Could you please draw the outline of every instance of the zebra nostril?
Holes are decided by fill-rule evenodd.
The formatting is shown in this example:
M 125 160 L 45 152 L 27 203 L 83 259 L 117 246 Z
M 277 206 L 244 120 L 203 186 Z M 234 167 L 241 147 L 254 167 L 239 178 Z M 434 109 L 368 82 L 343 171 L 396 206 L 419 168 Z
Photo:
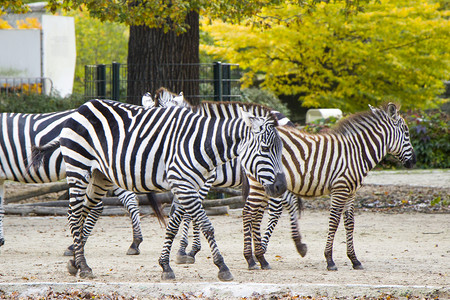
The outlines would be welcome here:
M 284 193 L 286 191 L 287 187 L 286 179 L 284 174 L 282 173 L 278 173 L 275 178 L 275 191 L 276 195 L 280 195 Z

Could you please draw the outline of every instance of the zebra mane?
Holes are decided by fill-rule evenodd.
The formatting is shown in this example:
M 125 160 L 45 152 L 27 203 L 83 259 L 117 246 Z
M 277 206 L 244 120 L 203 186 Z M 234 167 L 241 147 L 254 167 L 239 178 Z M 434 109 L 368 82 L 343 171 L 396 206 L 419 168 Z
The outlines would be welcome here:
M 335 126 L 330 129 L 329 133 L 344 134 L 342 135 L 354 133 L 356 128 L 355 124 L 362 124 L 366 123 L 368 119 L 385 120 L 388 118 L 388 111 L 389 103 L 384 103 L 378 108 L 372 108 L 368 111 L 359 112 L 351 115 L 339 121 Z M 398 104 L 394 104 L 396 109 L 398 110 L 399 106 Z
M 267 117 L 271 120 L 275 122 L 275 126 L 278 126 L 278 120 L 276 116 L 272 113 L 271 109 L 263 105 L 258 104 L 246 103 L 234 101 L 203 101 L 199 104 L 191 107 L 193 111 L 197 112 L 201 112 L 210 117 L 217 118 L 230 118 L 241 117 L 241 109 L 252 114 L 257 117 Z

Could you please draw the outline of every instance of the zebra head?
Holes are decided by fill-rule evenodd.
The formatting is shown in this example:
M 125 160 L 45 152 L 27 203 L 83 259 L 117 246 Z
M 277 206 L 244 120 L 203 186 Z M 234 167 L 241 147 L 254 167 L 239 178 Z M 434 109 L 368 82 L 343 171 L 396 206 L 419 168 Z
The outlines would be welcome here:
M 155 102 L 152 97 L 150 92 L 146 92 L 143 96 L 141 102 L 142 106 L 146 108 L 150 108 L 155 107 Z
M 403 165 L 407 168 L 412 168 L 416 162 L 416 158 L 410 138 L 409 129 L 404 119 L 399 115 L 398 109 L 396 105 L 392 103 L 388 103 L 384 110 L 388 117 L 388 121 L 392 130 L 390 132 L 391 136 L 387 138 L 389 139 L 387 144 L 388 148 L 388 152 L 401 161 Z M 371 110 L 374 111 L 374 108 L 370 106 Z
M 170 107 L 172 106 L 187 107 L 190 105 L 187 101 L 186 102 L 182 91 L 179 95 L 174 94 L 162 86 L 156 93 L 155 96 L 155 106 L 162 107 Z
M 272 197 L 277 197 L 284 193 L 287 188 L 287 184 L 282 165 L 282 149 L 283 145 L 276 129 L 277 123 L 276 119 L 272 114 L 267 117 L 256 117 L 249 113 L 242 110 L 242 115 L 245 122 L 251 129 L 251 137 L 243 147 L 240 152 L 241 163 L 246 172 L 252 176 L 264 187 L 266 194 Z

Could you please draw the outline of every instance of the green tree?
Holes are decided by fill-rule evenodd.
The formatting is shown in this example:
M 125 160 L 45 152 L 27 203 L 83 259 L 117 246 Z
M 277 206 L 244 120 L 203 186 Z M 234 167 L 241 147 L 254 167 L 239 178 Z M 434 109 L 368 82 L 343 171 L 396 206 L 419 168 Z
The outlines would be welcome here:
M 73 16 L 75 21 L 77 57 L 74 84 L 74 93 L 79 94 L 84 94 L 84 89 L 85 65 L 96 64 L 109 63 L 113 61 L 125 63 L 127 59 L 128 49 L 128 27 L 125 25 L 108 21 L 102 22 L 97 19 L 89 17 L 85 12 L 74 11 L 67 14 Z
M 251 16 L 259 13 L 265 7 L 284 2 L 280 0 L 215 0 L 211 1 L 195 0 L 166 1 L 146 0 L 129 0 L 125 1 L 107 0 L 76 0 L 68 1 L 50 0 L 48 6 L 50 11 L 54 12 L 60 9 L 64 11 L 81 10 L 88 12 L 91 17 L 104 21 L 119 22 L 130 26 L 130 36 L 128 46 L 128 95 L 133 97 L 126 100 L 132 103 L 139 103 L 141 96 L 144 92 L 154 90 L 158 87 L 160 79 L 175 79 L 168 88 L 179 91 L 183 90 L 187 96 L 196 94 L 199 86 L 186 78 L 198 78 L 198 68 L 195 64 L 199 62 L 199 14 L 208 18 L 239 22 Z M 345 11 L 347 12 L 359 6 L 359 2 L 364 2 L 369 0 L 341 0 L 346 3 Z M 292 1 L 297 5 L 310 7 L 320 0 L 311 0 L 309 1 Z M 8 8 L 21 7 L 21 1 L 12 1 Z M 0 6 L 0 11 L 4 11 L 4 6 Z M 181 62 L 189 65 L 181 66 Z
M 250 85 L 256 80 L 261 80 L 263 86 L 280 95 L 296 95 L 304 106 L 319 107 L 338 107 L 348 112 L 367 109 L 367 104 L 377 105 L 381 102 L 389 100 L 402 103 L 404 108 L 429 108 L 443 100 L 436 97 L 443 92 L 443 80 L 450 78 L 450 53 L 447 48 L 450 43 L 450 12 L 447 7 L 442 7 L 438 1 L 416 1 L 394 0 L 392 1 L 372 2 L 364 6 L 364 10 L 358 13 L 342 14 L 343 3 L 318 4 L 312 13 L 299 5 L 286 4 L 262 10 L 261 14 L 239 25 L 222 22 L 205 20 L 202 27 L 216 40 L 213 46 L 205 45 L 201 48 L 209 53 L 236 63 L 247 70 L 245 77 L 245 84 Z M 261 26 L 253 26 L 258 19 Z

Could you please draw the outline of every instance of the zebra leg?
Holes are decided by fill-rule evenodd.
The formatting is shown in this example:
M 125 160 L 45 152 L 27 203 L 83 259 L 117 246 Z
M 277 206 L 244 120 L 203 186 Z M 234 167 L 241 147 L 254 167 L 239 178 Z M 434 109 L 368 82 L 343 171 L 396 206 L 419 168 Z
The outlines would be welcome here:
M 175 275 L 169 263 L 171 247 L 172 247 L 173 241 L 177 233 L 182 219 L 185 214 L 184 209 L 180 205 L 171 206 L 173 210 L 170 216 L 169 221 L 166 229 L 164 245 L 159 260 L 159 264 L 163 270 L 162 275 L 162 280 L 168 280 L 175 279 Z
M 82 234 L 82 243 L 85 244 L 87 240 L 90 235 L 92 230 L 103 211 L 103 204 L 100 200 L 95 206 L 91 208 L 83 207 L 83 211 L 82 214 L 84 221 L 83 229 Z M 65 250 L 64 255 L 65 256 L 73 256 L 74 254 L 74 244 L 72 244 Z M 91 202 L 93 201 L 91 200 L 87 200 Z
M 255 228 L 252 227 L 256 224 L 253 219 L 258 214 L 261 209 L 264 210 L 264 208 L 267 204 L 267 200 L 264 188 L 260 183 L 251 177 L 247 175 L 248 181 L 248 187 L 249 187 L 247 199 L 245 199 L 245 204 L 243 210 L 244 251 L 243 253 L 248 265 L 248 270 L 253 270 L 258 269 L 252 251 L 252 241 L 257 241 L 257 239 L 253 237 L 256 233 Z M 256 253 L 256 248 L 259 247 L 258 251 L 260 251 L 259 255 L 264 254 L 261 247 L 261 242 L 259 236 L 259 245 L 255 245 L 255 255 Z M 264 206 L 262 206 L 261 202 L 265 202 Z
M 354 249 L 353 241 L 354 223 L 354 209 L 353 200 L 348 208 L 344 213 L 344 224 L 346 231 L 347 256 L 351 261 L 354 269 L 360 270 L 364 269 L 361 263 L 357 258 Z
M 214 264 L 219 268 L 218 278 L 222 281 L 232 281 L 233 277 L 229 269 L 225 263 L 223 257 L 220 252 L 217 246 L 214 236 L 214 229 L 209 219 L 208 218 L 204 209 L 201 209 L 198 215 L 194 215 L 194 220 L 199 226 L 203 234 L 207 240 L 211 250 L 213 257 Z
M 261 269 L 266 270 L 271 269 L 270 265 L 269 264 L 266 260 L 264 256 L 264 252 L 262 248 L 261 241 L 261 235 L 260 230 L 261 222 L 263 218 L 265 207 L 266 206 L 262 204 L 267 204 L 267 202 L 260 202 L 259 204 L 260 206 L 256 213 L 256 214 L 253 215 L 252 226 L 253 234 L 253 238 L 255 254 L 256 259 L 260 262 Z
M 192 244 L 192 248 L 190 252 L 186 254 L 186 249 L 188 245 L 188 238 L 189 224 L 192 219 L 190 215 L 186 214 L 184 218 L 182 233 L 182 237 L 180 243 L 180 248 L 177 255 L 176 263 L 181 264 L 191 264 L 195 263 L 195 255 L 201 250 L 200 231 L 198 224 L 194 220 L 193 225 L 193 231 L 194 239 Z M 209 191 L 211 186 L 216 178 L 216 172 L 215 175 L 211 176 L 206 182 L 204 186 L 200 189 L 198 193 L 201 201 L 205 199 Z M 176 200 L 178 204 L 173 205 L 179 205 L 178 200 Z
M 194 239 L 193 241 L 191 250 L 187 255 L 193 259 L 193 262 L 195 262 L 195 256 L 201 249 L 200 233 L 200 229 L 197 223 L 194 220 L 193 225 L 193 233 Z
M 268 212 L 269 216 L 268 225 L 264 235 L 262 239 L 261 246 L 264 253 L 266 253 L 268 244 L 271 236 L 282 214 L 282 206 L 281 199 L 277 198 L 270 198 L 269 203 Z
M 177 253 L 176 260 L 175 262 L 178 264 L 191 264 L 195 262 L 195 258 L 190 256 L 186 253 L 186 249 L 188 245 L 188 238 L 189 226 L 191 222 L 192 218 L 189 214 L 184 214 L 184 215 L 182 223 L 182 234 L 180 242 L 180 247 Z
M 79 178 L 72 182 L 68 177 L 69 188 L 70 204 L 69 202 L 68 218 L 70 230 L 73 238 L 74 252 L 74 259 L 69 261 L 68 266 L 68 270 L 70 274 L 76 276 L 76 275 L 80 269 L 80 275 L 83 274 L 83 277 L 93 277 L 92 269 L 87 264 L 84 254 L 84 245 L 82 239 L 82 233 L 84 220 L 83 219 L 82 212 L 88 183 L 85 178 Z
M 333 195 L 332 195 L 330 211 L 329 224 L 328 232 L 327 241 L 324 254 L 327 262 L 327 269 L 330 271 L 336 271 L 337 269 L 332 257 L 333 242 L 334 240 L 335 234 L 339 225 L 340 220 L 343 209 L 343 205 L 344 201 L 339 201 L 334 199 Z
M 4 245 L 5 240 L 4 238 L 3 227 L 4 209 L 4 180 L 0 180 L 0 246 Z
M 223 257 L 220 252 L 217 246 L 214 235 L 214 228 L 212 224 L 206 214 L 201 202 L 201 195 L 199 198 L 197 193 L 193 194 L 192 190 L 196 190 L 193 188 L 177 188 L 172 190 L 177 196 L 180 203 L 183 207 L 187 208 L 186 213 L 190 214 L 196 224 L 198 224 L 203 234 L 207 240 L 211 250 L 213 258 L 214 264 L 218 267 L 219 271 L 218 276 L 219 280 L 224 281 L 230 281 L 234 279 L 229 269 L 225 263 Z
M 133 233 L 133 241 L 126 253 L 128 255 L 139 255 L 140 253 L 139 246 L 143 240 L 143 237 L 140 224 L 140 217 L 139 213 L 138 200 L 136 194 L 122 189 L 117 187 L 116 186 L 113 190 L 114 195 L 118 196 L 119 199 L 129 214 L 132 223 Z
M 251 216 L 252 214 L 252 210 L 249 203 L 247 202 L 246 202 L 243 209 L 243 221 L 244 243 L 244 249 L 243 253 L 248 265 L 248 269 L 250 270 L 254 270 L 258 269 L 258 267 L 253 256 L 252 245 L 252 220 Z
M 76 275 L 79 270 L 81 278 L 94 278 L 92 270 L 87 264 L 84 254 L 84 248 L 86 240 L 84 234 L 85 232 L 91 232 L 95 223 L 85 221 L 92 212 L 92 220 L 96 221 L 101 213 L 99 202 L 106 194 L 106 192 L 113 186 L 102 173 L 96 171 L 93 174 L 90 184 L 88 184 L 88 177 L 68 177 L 70 198 L 69 217 L 69 225 L 74 241 L 74 260 L 69 261 L 68 268 L 70 274 Z M 85 227 L 92 227 L 85 230 Z M 98 209 L 92 209 L 96 207 Z
M 290 216 L 291 228 L 291 235 L 293 239 L 297 249 L 298 253 L 303 257 L 307 254 L 307 245 L 303 243 L 302 244 L 300 230 L 299 226 L 298 221 L 300 214 L 300 210 L 301 204 L 298 203 L 302 200 L 290 192 L 286 192 L 282 200 L 284 205 L 288 211 Z

